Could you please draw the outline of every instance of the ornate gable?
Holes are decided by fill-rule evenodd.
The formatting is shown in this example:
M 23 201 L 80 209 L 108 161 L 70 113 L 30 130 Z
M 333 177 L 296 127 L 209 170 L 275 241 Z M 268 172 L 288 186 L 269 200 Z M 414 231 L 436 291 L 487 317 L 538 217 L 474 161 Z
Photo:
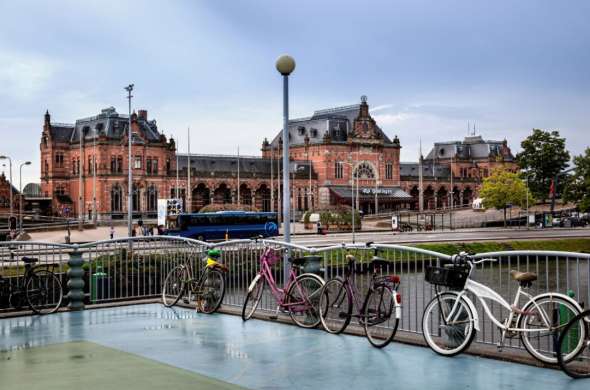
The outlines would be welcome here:
M 384 141 L 381 133 L 377 128 L 376 122 L 370 115 L 366 96 L 362 96 L 359 113 L 356 119 L 354 120 L 352 132 L 349 136 L 349 142 L 365 144 L 383 144 Z

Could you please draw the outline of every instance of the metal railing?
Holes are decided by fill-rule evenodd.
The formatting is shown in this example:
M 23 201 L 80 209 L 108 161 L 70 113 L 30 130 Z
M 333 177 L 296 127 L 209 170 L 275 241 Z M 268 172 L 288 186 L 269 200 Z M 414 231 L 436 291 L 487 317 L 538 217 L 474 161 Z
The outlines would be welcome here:
M 53 264 L 66 291 L 68 262 L 73 253 L 81 254 L 83 261 L 85 302 L 88 304 L 160 297 L 165 275 L 179 263 L 190 263 L 195 273 L 200 272 L 207 249 L 215 247 L 222 249 L 222 261 L 229 269 L 226 278 L 226 292 L 223 304 L 228 307 L 241 308 L 250 282 L 259 270 L 259 259 L 265 247 L 270 246 L 278 250 L 290 249 L 292 257 L 314 255 L 323 257 L 321 276 L 326 280 L 344 273 L 345 257 L 348 252 L 354 254 L 360 263 L 368 262 L 377 250 L 379 256 L 391 262 L 382 273 L 398 274 L 401 278 L 402 315 L 399 330 L 419 334 L 422 330 L 421 321 L 424 308 L 434 295 L 434 288 L 424 280 L 424 267 L 435 264 L 442 259 L 450 259 L 449 255 L 407 246 L 384 244 L 345 244 L 320 248 L 308 247 L 271 240 L 234 240 L 212 244 L 190 239 L 165 236 L 127 238 L 96 242 L 80 245 L 53 244 L 34 242 L 0 242 L 0 274 L 11 283 L 22 283 L 23 266 L 22 257 L 37 257 L 43 265 Z M 508 251 L 477 254 L 476 258 L 493 258 L 499 261 L 479 266 L 473 276 L 474 279 L 491 287 L 511 303 L 519 284 L 510 278 L 509 272 L 513 269 L 538 273 L 538 279 L 533 285 L 531 294 L 554 291 L 564 293 L 571 292 L 579 302 L 590 302 L 590 254 L 546 251 Z M 478 305 L 481 330 L 477 336 L 477 342 L 493 344 L 498 342 L 500 334 Z M 266 289 L 258 310 L 269 312 L 276 310 L 276 304 Z M 369 276 L 357 273 L 355 282 L 362 292 L 368 287 Z M 283 282 L 282 259 L 274 268 L 276 281 L 280 286 Z M 507 347 L 521 348 L 519 339 L 511 339 L 506 342 Z M 491 311 L 502 319 L 502 307 L 492 304 Z M 1 310 L 15 310 L 3 296 Z

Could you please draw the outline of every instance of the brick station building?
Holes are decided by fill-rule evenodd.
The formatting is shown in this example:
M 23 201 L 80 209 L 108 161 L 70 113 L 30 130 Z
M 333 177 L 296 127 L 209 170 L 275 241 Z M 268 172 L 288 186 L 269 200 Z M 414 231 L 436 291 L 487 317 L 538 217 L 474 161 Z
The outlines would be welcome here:
M 508 164 L 511 169 L 516 169 L 513 157 L 505 142 L 489 141 L 473 136 L 457 142 L 437 143 L 421 163 L 400 163 L 400 141 L 397 136 L 389 137 L 370 115 L 366 97 L 362 97 L 360 104 L 315 111 L 310 117 L 290 120 L 289 126 L 291 193 L 291 206 L 296 215 L 305 210 L 322 208 L 332 205 L 350 205 L 354 196 L 357 206 L 366 213 L 418 208 L 419 172 L 422 168 L 425 208 L 445 207 L 449 205 L 452 173 L 455 204 L 468 204 L 477 193 L 482 180 L 495 166 Z M 241 203 L 265 211 L 280 211 L 282 176 L 282 134 L 279 130 L 272 141 L 263 140 L 261 156 L 225 156 L 209 154 L 177 154 L 175 141 L 166 137 L 145 109 L 132 114 L 132 208 L 134 216 L 155 217 L 157 212 L 157 199 L 179 197 L 185 201 L 185 211 L 197 211 L 207 204 Z M 45 114 L 41 143 L 41 195 L 51 200 L 53 215 L 76 216 L 80 213 L 90 219 L 95 206 L 98 220 L 123 219 L 127 213 L 128 169 L 128 115 L 118 114 L 113 107 L 102 110 L 97 116 L 77 120 L 74 124 L 52 123 L 49 112 Z

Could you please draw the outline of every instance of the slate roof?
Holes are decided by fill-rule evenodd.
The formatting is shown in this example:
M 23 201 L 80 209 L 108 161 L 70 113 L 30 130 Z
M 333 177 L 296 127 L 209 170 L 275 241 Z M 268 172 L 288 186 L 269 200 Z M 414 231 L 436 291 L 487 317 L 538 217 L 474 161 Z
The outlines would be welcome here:
M 51 125 L 50 130 L 49 128 L 51 138 L 55 141 L 61 143 L 67 143 L 71 139 L 72 133 L 74 129 L 74 124 L 60 124 L 56 123 Z
M 196 172 L 203 177 L 232 176 L 237 176 L 238 165 L 238 157 L 233 155 L 218 155 L 190 154 L 191 172 Z M 240 177 L 270 177 L 271 171 L 271 160 L 260 157 L 248 156 L 239 156 Z M 308 161 L 290 161 L 290 172 L 294 172 L 297 179 L 309 178 L 309 173 L 310 165 Z M 188 167 L 188 154 L 178 154 L 178 167 L 184 177 Z M 273 174 L 277 176 L 277 162 L 282 166 L 281 161 L 274 159 Z M 317 174 L 311 166 L 312 179 L 317 179 Z
M 462 141 L 437 142 L 425 158 L 425 160 L 432 160 L 436 158 L 456 158 L 468 160 L 471 159 L 484 159 L 496 156 L 500 156 L 504 141 L 484 140 L 482 136 L 478 135 L 479 136 L 468 136 Z M 509 155 L 504 157 L 505 160 L 510 161 L 514 160 L 514 156 L 510 153 Z
M 109 107 L 102 110 L 98 115 L 77 120 L 74 124 L 51 123 L 50 129 L 51 137 L 58 142 L 63 142 L 78 143 L 80 138 L 81 133 L 85 141 L 91 141 L 96 137 L 105 136 L 110 139 L 120 139 L 124 137 L 127 131 L 129 116 L 117 113 L 114 107 Z M 133 139 L 133 143 L 156 142 L 160 141 L 161 134 L 158 129 L 157 124 L 155 120 L 148 120 L 138 116 L 137 121 L 139 127 L 142 133 L 142 138 L 134 133 Z
M 301 145 L 305 143 L 305 136 L 309 137 L 309 142 L 313 144 L 323 143 L 324 135 L 328 132 L 333 143 L 346 142 L 348 133 L 352 131 L 354 120 L 359 116 L 360 104 L 346 106 L 326 109 L 316 111 L 309 117 L 293 119 L 289 121 L 290 145 Z M 391 140 L 378 125 L 376 129 L 383 138 L 385 144 L 392 144 Z M 280 130 L 270 144 L 276 148 L 282 135 L 282 130 Z
M 425 178 L 446 178 L 450 177 L 450 166 L 438 165 L 426 162 L 422 165 L 424 179 Z M 400 176 L 404 177 L 419 177 L 419 163 L 400 162 Z

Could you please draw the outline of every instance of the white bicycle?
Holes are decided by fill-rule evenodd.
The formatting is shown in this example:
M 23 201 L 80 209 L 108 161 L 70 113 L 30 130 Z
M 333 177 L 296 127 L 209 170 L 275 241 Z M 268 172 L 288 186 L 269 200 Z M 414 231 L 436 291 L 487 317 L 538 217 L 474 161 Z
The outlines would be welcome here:
M 470 279 L 476 265 L 488 261 L 497 261 L 493 259 L 475 260 L 472 256 L 462 253 L 453 257 L 449 265 L 441 267 L 426 267 L 425 280 L 435 285 L 437 294 L 425 308 L 422 322 L 424 339 L 431 349 L 441 355 L 452 356 L 460 353 L 467 349 L 480 329 L 478 313 L 473 302 L 466 293 L 472 293 L 481 304 L 486 314 L 502 333 L 498 348 L 502 348 L 506 338 L 512 338 L 519 335 L 526 350 L 535 358 L 546 363 L 557 363 L 557 355 L 559 351 L 557 340 L 560 332 L 570 320 L 582 311 L 580 305 L 574 300 L 566 295 L 558 293 L 545 293 L 534 296 L 525 291 L 537 278 L 536 273 L 511 271 L 511 278 L 520 283 L 512 306 L 491 288 Z M 503 321 L 498 320 L 485 300 L 496 302 L 509 313 Z M 578 343 L 563 357 L 566 361 L 576 356 L 582 347 L 586 329 L 582 328 Z M 449 287 L 449 291 L 439 292 L 439 286 Z M 523 295 L 526 301 L 523 306 L 518 307 Z

